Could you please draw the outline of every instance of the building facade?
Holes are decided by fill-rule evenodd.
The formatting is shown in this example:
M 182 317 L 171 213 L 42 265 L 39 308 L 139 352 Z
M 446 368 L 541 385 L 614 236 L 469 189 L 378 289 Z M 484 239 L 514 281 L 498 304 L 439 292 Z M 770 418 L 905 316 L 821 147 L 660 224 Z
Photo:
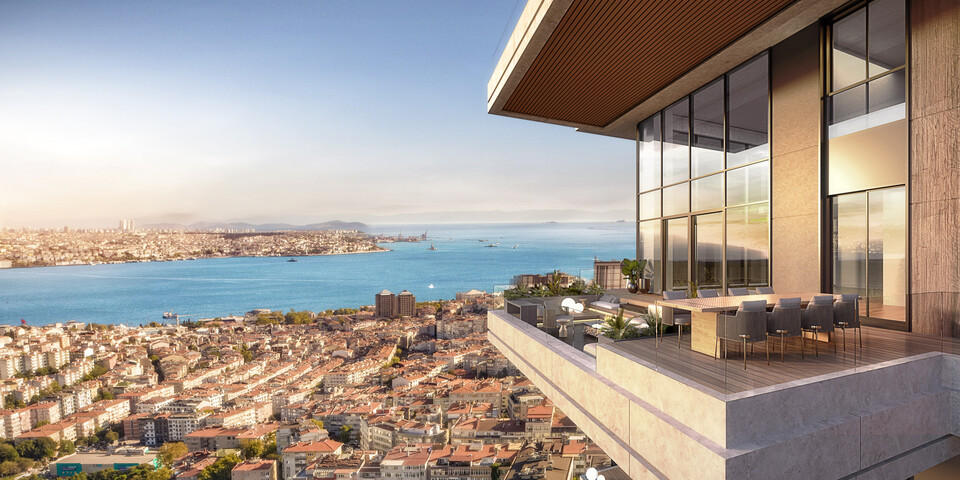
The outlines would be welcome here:
M 782 0 L 758 1 L 659 2 L 529 1 L 488 84 L 489 113 L 573 127 L 582 132 L 621 138 L 635 143 L 637 255 L 652 267 L 652 291 L 771 287 L 778 292 L 858 293 L 860 321 L 870 328 L 947 338 L 960 336 L 960 236 L 953 233 L 960 220 L 960 149 L 956 133 L 960 117 L 960 3 L 949 0 Z M 756 415 L 777 409 L 774 392 L 708 395 L 674 383 L 684 404 L 699 398 L 701 414 L 681 410 L 636 382 L 671 383 L 679 380 L 645 370 L 600 346 L 591 358 L 538 339 L 496 311 L 488 320 L 491 341 L 572 418 L 616 460 L 632 478 L 694 476 L 686 466 L 644 448 L 638 419 L 677 436 L 678 445 L 700 434 L 709 440 L 692 449 L 705 454 L 696 461 L 704 477 L 736 478 L 738 474 L 837 477 L 907 478 L 960 453 L 960 428 L 944 419 L 955 415 L 956 357 L 944 346 L 933 359 L 910 356 L 901 364 L 875 367 L 876 384 L 817 386 L 838 410 L 834 416 L 820 418 L 838 428 L 873 428 L 876 438 L 858 434 L 850 442 L 865 453 L 854 463 L 827 460 L 813 468 L 783 458 L 790 449 L 810 458 L 835 458 L 840 434 L 801 420 L 789 432 L 738 423 L 747 410 Z M 625 423 L 601 413 L 615 405 L 614 398 L 631 405 L 631 420 Z M 921 368 L 912 379 L 930 382 L 915 390 L 900 369 Z M 702 422 L 706 406 L 716 400 L 715 423 Z M 854 381 L 867 373 L 842 371 L 844 380 Z M 886 423 L 858 408 L 888 416 Z M 781 467 L 757 463 L 764 455 Z M 796 396 L 813 391 L 812 379 Z

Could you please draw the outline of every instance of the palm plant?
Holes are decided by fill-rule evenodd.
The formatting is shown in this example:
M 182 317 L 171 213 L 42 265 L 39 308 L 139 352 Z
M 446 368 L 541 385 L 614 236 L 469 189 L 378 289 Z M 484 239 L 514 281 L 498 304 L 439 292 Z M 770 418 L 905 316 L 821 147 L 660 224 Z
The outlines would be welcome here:
M 586 288 L 585 293 L 591 295 L 595 295 L 602 296 L 606 291 L 597 282 L 592 283 Z
M 607 337 L 615 340 L 633 338 L 641 336 L 639 329 L 623 316 L 624 311 L 621 307 L 616 315 L 606 317 L 604 323 L 600 329 L 601 333 Z
M 559 270 L 554 270 L 550 275 L 550 279 L 546 287 L 549 293 L 549 296 L 560 296 L 564 294 L 564 290 L 562 286 L 562 279 L 563 273 Z
M 660 328 L 662 321 L 661 315 L 659 309 L 650 309 L 646 312 L 641 314 L 640 316 L 643 320 L 643 324 L 644 323 L 648 326 L 647 333 L 655 332 Z
M 568 295 L 579 295 L 584 293 L 587 288 L 585 282 L 581 278 L 577 278 L 566 290 Z

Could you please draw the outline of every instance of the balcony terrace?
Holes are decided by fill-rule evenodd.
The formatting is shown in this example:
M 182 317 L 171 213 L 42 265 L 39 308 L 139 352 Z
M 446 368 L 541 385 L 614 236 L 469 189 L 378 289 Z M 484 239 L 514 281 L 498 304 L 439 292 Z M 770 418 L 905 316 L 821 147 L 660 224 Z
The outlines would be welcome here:
M 654 337 L 597 343 L 583 324 L 572 324 L 563 339 L 502 310 L 488 313 L 489 339 L 633 478 L 843 478 L 904 478 L 960 453 L 960 342 L 955 339 L 863 327 L 863 349 L 855 348 L 853 330 L 847 332 L 847 348 L 834 352 L 832 343 L 820 342 L 819 357 L 813 354 L 809 339 L 806 358 L 801 359 L 796 338 L 790 341 L 782 364 L 778 350 L 771 352 L 771 362 L 768 366 L 762 342 L 748 358 L 746 370 L 735 346 L 726 361 L 692 351 L 686 333 L 678 349 L 677 336 L 667 336 L 659 345 Z

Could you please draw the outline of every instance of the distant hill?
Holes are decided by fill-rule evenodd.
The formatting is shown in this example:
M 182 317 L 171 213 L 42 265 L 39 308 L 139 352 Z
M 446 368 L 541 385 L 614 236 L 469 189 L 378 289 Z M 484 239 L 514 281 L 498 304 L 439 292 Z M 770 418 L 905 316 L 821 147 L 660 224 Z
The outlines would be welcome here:
M 192 231 L 215 230 L 242 230 L 265 231 L 340 230 L 363 230 L 367 225 L 360 222 L 347 222 L 336 220 L 327 222 L 302 225 L 296 225 L 284 223 L 255 224 L 240 222 L 229 223 L 215 222 L 197 222 L 187 225 L 172 223 L 160 223 L 143 225 L 138 228 L 145 229 L 168 230 L 187 230 Z

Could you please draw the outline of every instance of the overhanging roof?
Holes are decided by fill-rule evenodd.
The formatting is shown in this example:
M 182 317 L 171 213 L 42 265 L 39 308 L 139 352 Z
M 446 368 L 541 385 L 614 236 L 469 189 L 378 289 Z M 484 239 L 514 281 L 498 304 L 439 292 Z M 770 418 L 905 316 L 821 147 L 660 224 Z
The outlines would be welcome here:
M 635 123 L 814 22 L 842 4 L 842 0 L 529 0 L 488 85 L 488 112 L 496 114 L 577 127 L 580 131 L 635 139 Z

